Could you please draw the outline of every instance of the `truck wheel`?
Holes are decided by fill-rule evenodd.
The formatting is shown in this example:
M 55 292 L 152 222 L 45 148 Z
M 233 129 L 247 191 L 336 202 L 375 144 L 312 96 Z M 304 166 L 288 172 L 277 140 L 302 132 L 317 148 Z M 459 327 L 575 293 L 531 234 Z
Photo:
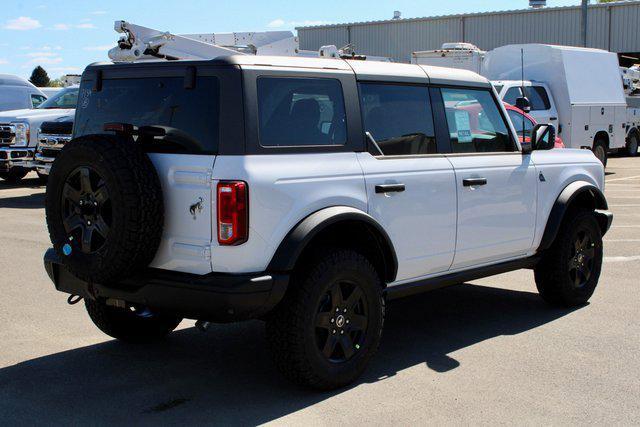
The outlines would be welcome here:
M 267 336 L 276 365 L 285 377 L 298 384 L 318 389 L 328 390 L 345 386 L 358 378 L 379 346 L 384 320 L 384 305 L 381 280 L 371 262 L 360 253 L 350 250 L 325 251 L 301 271 L 294 273 L 289 291 L 280 305 L 268 318 L 266 328 Z
M 15 167 L 7 171 L 0 172 L 0 178 L 10 183 L 15 184 L 19 182 L 23 178 L 28 174 L 28 170 L 21 167 Z
M 640 137 L 637 133 L 633 133 L 629 138 L 629 140 L 627 144 L 627 155 L 633 157 L 637 156 L 638 154 L 638 149 L 639 145 Z
M 102 302 L 85 300 L 85 307 L 93 323 L 103 332 L 112 337 L 123 341 L 135 343 L 142 342 L 150 342 L 159 340 L 163 338 L 171 332 L 178 326 L 182 319 L 174 316 L 153 313 L 145 309 L 138 311 L 132 308 L 121 308 L 109 306 Z
M 542 298 L 550 304 L 568 307 L 581 305 L 587 302 L 595 290 L 597 285 L 602 266 L 603 250 L 601 230 L 593 212 L 588 210 L 579 210 L 568 213 L 551 248 L 544 253 L 543 257 L 535 269 L 535 276 L 536 284 Z
M 594 141 L 593 148 L 593 152 L 597 159 L 606 167 L 608 159 L 606 142 L 600 138 Z
M 107 135 L 92 135 L 74 140 L 67 144 L 53 164 L 50 173 L 45 202 L 47 224 L 53 246 L 65 266 L 77 277 L 85 281 L 97 283 L 111 283 L 130 276 L 148 266 L 154 257 L 160 242 L 163 226 L 163 200 L 160 182 L 153 164 L 137 144 L 124 138 Z

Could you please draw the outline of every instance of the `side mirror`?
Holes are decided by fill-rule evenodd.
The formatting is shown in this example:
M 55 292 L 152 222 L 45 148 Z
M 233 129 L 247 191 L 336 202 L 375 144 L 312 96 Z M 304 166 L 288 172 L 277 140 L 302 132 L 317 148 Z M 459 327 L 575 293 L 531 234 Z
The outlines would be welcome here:
M 529 100 L 525 97 L 520 97 L 516 99 L 516 103 L 515 106 L 526 113 L 529 113 L 531 110 L 531 105 Z
M 554 126 L 550 124 L 536 124 L 532 130 L 531 145 L 533 150 L 549 150 L 553 148 L 555 144 L 556 135 L 556 131 Z

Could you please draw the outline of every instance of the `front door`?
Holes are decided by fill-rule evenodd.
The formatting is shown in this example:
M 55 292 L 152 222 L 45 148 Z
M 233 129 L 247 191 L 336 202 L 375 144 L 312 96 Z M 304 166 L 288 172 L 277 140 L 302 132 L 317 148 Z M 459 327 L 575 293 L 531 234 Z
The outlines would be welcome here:
M 456 250 L 453 269 L 495 262 L 525 255 L 531 250 L 535 228 L 537 184 L 536 170 L 529 155 L 522 155 L 518 149 L 501 108 L 489 90 L 465 88 L 455 89 L 443 87 L 442 91 L 453 152 L 447 156 L 455 169 L 458 204 Z
M 364 129 L 372 137 L 370 142 L 376 151 L 359 153 L 358 158 L 364 173 L 368 200 L 368 211 L 389 233 L 398 258 L 397 281 L 443 272 L 450 268 L 455 250 L 456 222 L 456 191 L 453 167 L 447 158 L 440 154 L 435 135 L 429 90 L 426 85 L 412 85 L 369 83 L 360 83 L 360 95 Z

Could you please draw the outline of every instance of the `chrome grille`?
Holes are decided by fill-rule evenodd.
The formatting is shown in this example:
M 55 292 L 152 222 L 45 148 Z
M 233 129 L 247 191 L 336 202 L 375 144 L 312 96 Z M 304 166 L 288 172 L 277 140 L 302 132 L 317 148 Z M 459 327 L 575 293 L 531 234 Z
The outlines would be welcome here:
M 65 134 L 56 135 L 54 134 L 39 134 L 39 151 L 42 149 L 60 149 L 68 142 L 72 139 L 71 135 Z

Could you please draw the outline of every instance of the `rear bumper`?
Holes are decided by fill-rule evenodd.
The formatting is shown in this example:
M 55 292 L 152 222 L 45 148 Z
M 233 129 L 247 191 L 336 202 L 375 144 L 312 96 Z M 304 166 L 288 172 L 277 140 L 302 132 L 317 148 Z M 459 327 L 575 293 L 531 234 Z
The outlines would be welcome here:
M 53 249 L 48 249 L 44 256 L 45 269 L 58 291 L 83 297 L 87 299 L 109 301 L 112 305 L 134 304 L 143 305 L 159 312 L 170 312 L 186 318 L 206 320 L 214 322 L 230 322 L 258 318 L 268 313 L 280 302 L 288 286 L 289 276 L 285 274 L 256 273 L 252 274 L 231 274 L 213 273 L 202 276 L 163 270 L 151 269 L 140 275 L 113 285 L 91 284 L 77 278 L 67 271 Z

